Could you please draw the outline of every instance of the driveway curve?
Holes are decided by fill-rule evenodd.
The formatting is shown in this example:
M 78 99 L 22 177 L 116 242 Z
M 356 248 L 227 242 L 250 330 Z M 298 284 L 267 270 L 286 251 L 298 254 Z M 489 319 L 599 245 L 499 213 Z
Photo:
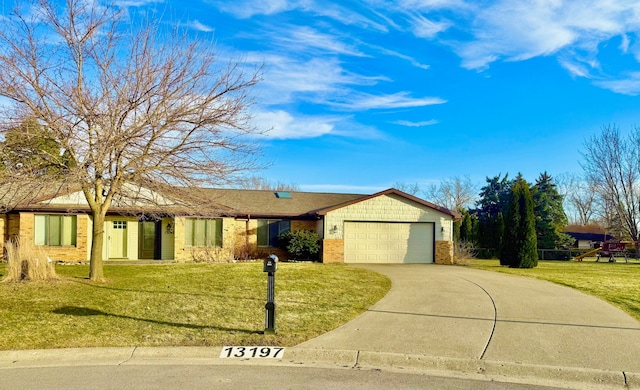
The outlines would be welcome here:
M 460 267 L 459 266 L 417 265 L 358 265 L 388 276 L 392 282 L 392 288 L 385 297 L 356 319 L 332 331 L 299 345 L 304 348 L 367 351 L 400 354 L 415 354 L 449 358 L 477 359 L 491 361 L 623 371 L 640 372 L 640 322 L 610 304 L 572 289 L 544 281 L 528 278 Z

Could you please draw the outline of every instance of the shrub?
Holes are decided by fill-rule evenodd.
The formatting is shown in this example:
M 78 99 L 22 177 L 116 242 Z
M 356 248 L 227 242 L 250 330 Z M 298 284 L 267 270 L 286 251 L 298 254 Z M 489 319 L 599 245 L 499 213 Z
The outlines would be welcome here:
M 233 262 L 235 259 L 230 258 L 230 254 L 222 248 L 218 247 L 207 246 L 207 247 L 192 248 L 191 253 L 191 260 L 196 263 L 214 263 Z
M 476 258 L 476 251 L 473 246 L 473 244 L 465 240 L 459 240 L 454 243 L 454 259 L 453 263 L 456 265 L 468 265 L 470 260 Z
M 278 238 L 280 247 L 288 252 L 290 259 L 297 260 L 318 260 L 318 255 L 320 251 L 320 240 L 318 235 L 316 232 L 309 230 L 298 230 L 283 233 Z
M 7 241 L 5 247 L 8 266 L 8 273 L 6 277 L 3 281 L 20 281 L 27 280 L 31 281 L 40 280 L 47 280 L 58 279 L 55 270 L 55 265 L 43 250 L 37 247 L 29 241 L 21 241 L 17 239 Z

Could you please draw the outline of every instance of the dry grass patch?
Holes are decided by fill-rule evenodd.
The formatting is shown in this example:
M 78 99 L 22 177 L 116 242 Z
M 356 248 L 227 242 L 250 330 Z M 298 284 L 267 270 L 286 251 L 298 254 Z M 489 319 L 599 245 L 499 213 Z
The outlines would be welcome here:
M 267 279 L 260 263 L 237 264 L 200 264 L 105 266 L 106 283 L 96 283 L 85 280 L 89 267 L 76 265 L 57 265 L 58 282 L 0 283 L 0 350 L 21 349 L 108 346 L 169 346 L 270 345 L 291 346 L 319 335 L 352 319 L 384 296 L 390 288 L 390 281 L 385 277 L 370 271 L 339 265 L 328 265 L 313 263 L 280 263 L 276 277 L 276 335 L 262 335 L 264 328 Z M 7 265 L 1 264 L 0 276 L 7 273 Z
M 8 267 L 8 272 L 2 280 L 4 282 L 34 281 L 45 280 L 43 281 L 58 279 L 55 270 L 55 265 L 52 261 L 42 249 L 37 247 L 30 241 L 21 241 L 17 239 L 15 240 L 8 240 L 5 244 L 5 248 Z
M 498 260 L 473 260 L 469 267 L 537 278 L 567 286 L 607 301 L 623 310 L 640 321 L 640 289 L 637 284 L 640 279 L 640 264 L 637 260 L 633 260 L 628 263 L 622 262 L 615 263 L 588 261 L 579 262 L 571 261 L 540 261 L 537 267 L 532 269 L 518 269 L 501 267 Z

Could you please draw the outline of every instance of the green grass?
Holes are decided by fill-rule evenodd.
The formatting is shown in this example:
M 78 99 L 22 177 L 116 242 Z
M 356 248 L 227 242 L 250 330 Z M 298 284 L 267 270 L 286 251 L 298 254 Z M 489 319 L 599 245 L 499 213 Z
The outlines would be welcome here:
M 608 302 L 620 308 L 640 321 L 640 264 L 636 260 L 626 263 L 619 259 L 617 263 L 586 261 L 581 262 L 569 261 L 540 261 L 538 267 L 531 269 L 514 269 L 500 266 L 498 260 L 472 260 L 469 266 L 473 268 L 500 272 L 537 278 L 567 286 L 599 298 Z
M 281 263 L 275 276 L 276 304 L 276 335 L 264 335 L 267 276 L 262 270 L 262 263 L 236 264 L 113 265 L 104 266 L 107 283 L 96 283 L 86 280 L 89 271 L 86 265 L 57 265 L 56 271 L 61 280 L 53 282 L 0 283 L 0 350 L 108 346 L 206 346 L 229 345 L 268 345 L 291 346 L 326 332 L 352 319 L 384 296 L 392 286 L 388 278 L 370 271 L 339 265 L 328 265 L 313 263 Z M 0 264 L 0 279 L 6 274 L 6 264 Z

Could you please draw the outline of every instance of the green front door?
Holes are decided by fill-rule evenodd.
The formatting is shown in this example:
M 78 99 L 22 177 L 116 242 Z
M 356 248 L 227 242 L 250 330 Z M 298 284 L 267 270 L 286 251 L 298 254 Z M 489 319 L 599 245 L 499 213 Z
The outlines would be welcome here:
M 139 259 L 155 259 L 156 241 L 156 222 L 140 222 L 139 225 L 140 234 L 139 243 Z

